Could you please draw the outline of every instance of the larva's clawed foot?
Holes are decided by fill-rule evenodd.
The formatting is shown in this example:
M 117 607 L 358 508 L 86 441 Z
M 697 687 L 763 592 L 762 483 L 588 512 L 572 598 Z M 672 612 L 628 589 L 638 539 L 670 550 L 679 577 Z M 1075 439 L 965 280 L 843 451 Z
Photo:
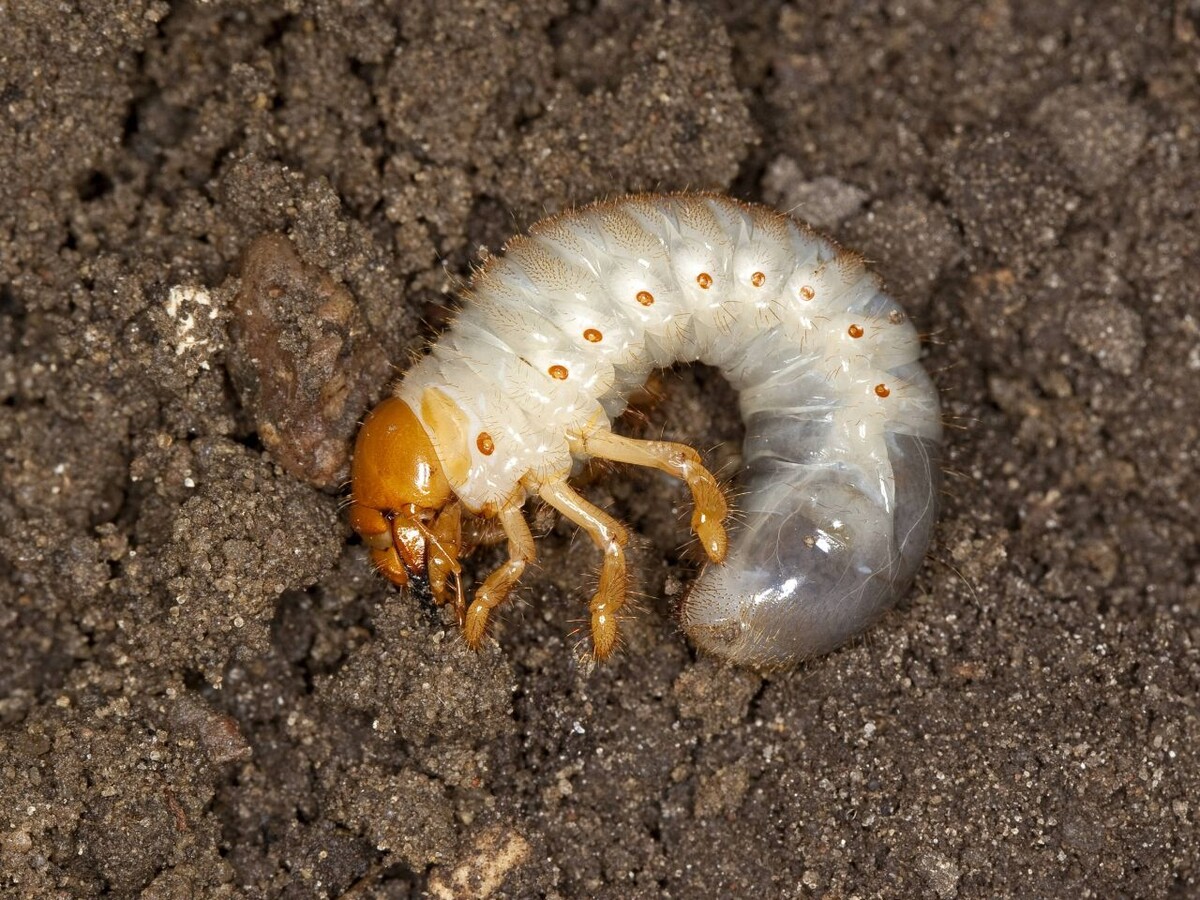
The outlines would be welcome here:
M 692 493 L 694 506 L 691 526 L 710 561 L 721 563 L 725 558 L 729 546 L 723 522 L 728 512 L 728 505 L 722 488 L 710 471 L 705 467 L 699 454 L 693 447 L 672 442 L 635 440 L 603 430 L 584 436 L 574 443 L 572 449 L 598 458 L 656 468 L 685 482 Z
M 728 539 L 724 523 L 728 508 L 724 493 L 713 475 L 699 463 L 697 454 L 697 461 L 689 466 L 690 471 L 687 479 L 693 495 L 694 509 L 691 521 L 691 528 L 699 540 L 708 558 L 715 563 L 724 562 L 728 548 Z
M 696 513 L 692 521 L 692 530 L 696 534 L 705 553 L 709 560 L 715 563 L 720 563 L 724 561 L 728 548 L 728 539 L 725 528 L 719 521 L 715 522 Z
M 623 548 L 629 539 L 624 527 L 618 526 L 606 536 L 608 540 L 598 588 L 589 606 L 594 653 L 597 660 L 604 660 L 610 655 L 617 641 L 619 622 L 617 614 L 625 602 L 628 588 L 628 572 Z
M 530 529 L 521 512 L 521 504 L 515 503 L 503 508 L 497 516 L 508 540 L 509 560 L 491 573 L 476 592 L 473 601 L 461 617 L 465 642 L 472 649 L 478 649 L 486 634 L 490 613 L 508 597 L 526 568 L 536 557 L 536 549 Z
M 616 644 L 619 627 L 616 617 L 605 612 L 593 612 L 591 618 L 591 629 L 594 658 L 601 662 L 608 658 Z
M 598 588 L 589 606 L 594 652 L 597 661 L 609 657 L 616 644 L 619 620 L 618 613 L 625 603 L 628 586 L 628 576 L 624 550 L 629 538 L 627 529 L 612 517 L 583 498 L 563 481 L 540 485 L 538 492 L 543 500 L 585 531 L 604 555 Z
M 525 567 L 524 560 L 510 560 L 491 573 L 484 583 L 476 592 L 473 601 L 467 609 L 462 621 L 463 630 L 465 641 L 471 649 L 478 649 L 487 631 L 487 625 L 491 610 L 503 603 L 515 586 Z

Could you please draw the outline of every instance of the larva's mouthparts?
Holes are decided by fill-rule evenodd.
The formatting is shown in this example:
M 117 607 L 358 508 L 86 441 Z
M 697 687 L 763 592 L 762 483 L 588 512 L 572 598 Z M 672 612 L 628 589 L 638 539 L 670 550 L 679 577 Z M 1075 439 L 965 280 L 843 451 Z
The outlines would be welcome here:
M 680 606 L 684 629 L 699 647 L 736 663 L 781 666 L 826 652 L 866 628 L 908 587 L 928 545 L 935 515 L 941 424 L 936 392 L 918 362 L 919 339 L 912 325 L 858 256 L 775 211 L 708 194 L 640 195 L 585 207 L 541 222 L 478 272 L 455 324 L 363 424 L 354 459 L 351 520 L 383 573 L 399 585 L 426 566 L 437 602 L 446 602 L 447 578 L 458 571 L 464 513 L 493 520 L 508 541 L 508 560 L 485 579 L 470 603 L 455 599 L 468 645 L 480 645 L 492 610 L 506 599 L 536 552 L 521 508 L 533 493 L 584 530 L 604 555 L 598 588 L 589 606 L 594 652 L 601 659 L 613 649 L 627 588 L 626 527 L 576 493 L 566 481 L 575 460 L 591 457 L 657 468 L 687 483 L 696 506 L 691 524 L 711 562 Z M 718 367 L 736 390 L 747 430 L 739 528 L 726 534 L 726 497 L 696 451 L 682 444 L 621 438 L 610 429 L 629 396 L 654 368 L 697 361 Z

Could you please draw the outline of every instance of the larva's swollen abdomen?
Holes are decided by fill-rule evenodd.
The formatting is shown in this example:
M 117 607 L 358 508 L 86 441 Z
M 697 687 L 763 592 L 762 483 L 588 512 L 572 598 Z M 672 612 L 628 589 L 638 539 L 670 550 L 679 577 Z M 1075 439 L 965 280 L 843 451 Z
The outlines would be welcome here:
M 776 666 L 826 652 L 865 628 L 905 590 L 925 553 L 934 525 L 941 431 L 937 394 L 919 363 L 919 337 L 900 309 L 858 258 L 778 212 L 712 194 L 640 195 L 586 207 L 538 224 L 480 272 L 454 325 L 397 386 L 391 408 L 359 438 L 353 516 L 382 570 L 399 583 L 427 562 L 436 592 L 456 566 L 461 512 L 499 519 L 509 539 L 510 561 L 486 580 L 470 606 L 458 599 L 469 643 L 478 644 L 490 612 L 507 594 L 535 552 L 519 508 L 534 493 L 585 529 L 605 554 L 600 586 L 591 608 L 596 655 L 608 655 L 625 595 L 624 528 L 568 488 L 573 460 L 591 456 L 656 467 L 686 481 L 697 505 L 692 525 L 711 561 L 680 605 L 683 627 L 699 647 L 736 662 Z M 611 420 L 653 368 L 694 360 L 717 366 L 736 389 L 747 429 L 738 521 L 726 543 L 724 497 L 694 451 L 682 445 L 636 441 L 611 433 Z M 425 432 L 455 499 L 423 492 L 410 474 L 389 483 L 384 459 L 399 472 L 428 472 L 430 451 L 415 461 L 379 434 L 410 433 L 413 426 Z
M 708 567 L 685 598 L 680 614 L 686 631 L 698 646 L 733 661 L 765 666 L 778 665 L 823 654 L 863 630 L 896 600 L 912 579 L 928 545 L 935 518 L 934 491 L 939 479 L 937 443 L 921 436 L 893 433 L 884 438 L 896 489 L 890 509 L 857 483 L 855 475 L 843 467 L 800 464 L 780 446 L 799 425 L 784 414 L 759 416 L 746 442 L 761 453 L 751 458 L 742 478 L 746 493 L 740 505 L 744 521 L 733 542 L 725 565 Z M 762 445 L 775 444 L 777 456 Z

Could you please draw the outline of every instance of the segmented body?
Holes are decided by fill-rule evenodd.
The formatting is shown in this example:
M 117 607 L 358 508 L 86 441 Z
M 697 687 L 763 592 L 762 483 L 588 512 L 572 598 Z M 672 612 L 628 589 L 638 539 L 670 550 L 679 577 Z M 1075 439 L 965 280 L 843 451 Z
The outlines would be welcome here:
M 866 626 L 907 587 L 927 548 L 935 516 L 941 425 L 936 391 L 919 363 L 919 334 L 859 258 L 777 211 L 708 194 L 640 195 L 585 207 L 541 222 L 513 241 L 476 276 L 453 325 L 395 388 L 430 433 L 454 492 L 468 510 L 483 514 L 524 498 L 524 484 L 565 478 L 589 436 L 605 431 L 652 369 L 697 361 L 717 367 L 737 390 L 746 432 L 739 512 L 725 563 L 705 568 L 679 611 L 686 631 L 699 646 L 739 662 L 780 664 L 826 652 Z M 454 433 L 456 448 L 442 447 Z

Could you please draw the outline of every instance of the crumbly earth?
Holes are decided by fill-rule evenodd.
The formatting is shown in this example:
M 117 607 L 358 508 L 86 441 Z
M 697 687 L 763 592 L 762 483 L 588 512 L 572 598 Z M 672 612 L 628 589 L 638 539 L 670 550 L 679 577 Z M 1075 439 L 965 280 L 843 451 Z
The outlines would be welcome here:
M 1194 896 L 1200 889 L 1200 545 L 1200 4 L 1011 0 L 656 3 L 462 0 L 193 0 L 0 0 L 0 853 L 0 895 L 7 897 L 797 897 Z M 694 569 L 681 487 L 640 471 L 590 472 L 585 492 L 636 527 L 639 601 L 616 659 L 592 669 L 577 649 L 597 556 L 571 529 L 542 515 L 541 562 L 481 653 L 466 651 L 448 615 L 376 578 L 339 512 L 338 475 L 356 416 L 386 390 L 385 360 L 400 368 L 436 332 L 478 253 L 548 211 L 630 190 L 708 187 L 797 209 L 869 255 L 924 330 L 948 425 L 943 522 L 912 594 L 862 641 L 795 671 L 762 675 L 695 659 L 671 614 Z M 708 370 L 673 373 L 625 428 L 691 442 L 733 473 L 740 434 L 728 389 Z M 279 298 L 253 329 L 238 321 L 243 254 L 267 234 L 282 234 L 269 271 L 245 271 Z M 495 548 L 470 560 L 473 578 L 497 563 Z

